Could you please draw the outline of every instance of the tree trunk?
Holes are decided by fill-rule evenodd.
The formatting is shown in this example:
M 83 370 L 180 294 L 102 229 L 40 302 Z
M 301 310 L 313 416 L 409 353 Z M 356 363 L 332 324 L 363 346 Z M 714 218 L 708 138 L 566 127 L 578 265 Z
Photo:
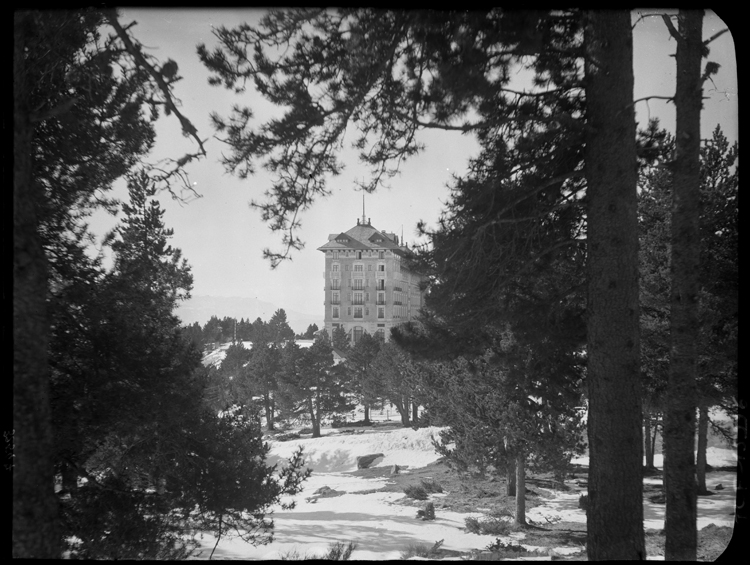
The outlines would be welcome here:
M 697 506 L 695 475 L 696 344 L 698 335 L 698 279 L 700 244 L 699 224 L 700 204 L 699 200 L 700 178 L 700 115 L 702 104 L 701 60 L 702 56 L 702 10 L 679 10 L 678 21 L 676 60 L 677 70 L 675 102 L 676 108 L 676 124 L 673 199 L 671 221 L 671 267 L 672 277 L 670 334 L 671 338 L 669 379 L 667 390 L 667 408 L 663 437 L 666 444 L 667 459 L 664 470 L 667 477 L 665 528 L 665 560 L 695 560 L 697 549 Z
M 393 403 L 399 413 L 403 427 L 410 427 L 409 413 L 409 409 L 408 400 L 404 400 L 402 396 L 401 398 Z
M 312 437 L 317 438 L 321 436 L 320 431 L 320 425 L 318 417 L 317 418 L 312 398 L 308 398 L 308 408 L 311 420 L 312 432 Z
M 265 409 L 267 424 L 267 429 L 270 431 L 274 430 L 273 417 L 273 411 L 272 402 L 270 397 L 270 393 L 266 392 L 264 395 L 264 401 Z
M 587 121 L 585 154 L 587 189 L 587 267 L 588 289 L 587 314 L 587 376 L 589 397 L 588 434 L 590 457 L 589 482 L 589 508 L 587 519 L 589 560 L 646 559 L 643 528 L 642 465 L 643 458 L 639 330 L 638 273 L 637 166 L 635 147 L 636 129 L 633 102 L 633 55 L 630 11 L 596 10 L 588 13 L 585 32 Z
M 708 422 L 708 407 L 704 404 L 700 402 L 699 409 L 698 434 L 697 457 L 696 473 L 697 481 L 697 495 L 706 495 L 710 494 L 706 485 L 707 457 L 706 458 L 707 444 Z
M 645 418 L 644 427 L 644 444 L 646 461 L 644 466 L 648 470 L 652 470 L 655 468 L 654 463 L 654 456 L 652 438 L 651 415 L 647 413 Z M 653 431 L 655 437 L 655 428 Z
M 507 490 L 506 494 L 508 497 L 512 497 L 516 495 L 516 463 L 514 459 L 509 458 L 506 463 Z
M 38 232 L 37 209 L 44 195 L 37 194 L 33 180 L 32 140 L 33 130 L 27 105 L 26 63 L 24 57 L 25 41 L 28 30 L 33 25 L 31 13 L 17 12 L 14 16 L 14 158 L 13 217 L 13 340 L 14 344 L 13 367 L 13 495 L 12 558 L 60 559 L 60 543 L 55 492 L 48 359 L 49 323 L 46 306 L 47 290 L 47 262 Z
M 368 403 L 363 404 L 364 410 L 364 415 L 363 422 L 369 425 L 370 421 L 370 407 Z
M 525 514 L 525 493 L 526 489 L 525 484 L 525 453 L 521 450 L 516 457 L 516 502 L 515 523 L 518 525 L 526 525 Z
M 412 401 L 412 417 L 411 421 L 416 425 L 418 421 L 418 404 L 414 401 Z

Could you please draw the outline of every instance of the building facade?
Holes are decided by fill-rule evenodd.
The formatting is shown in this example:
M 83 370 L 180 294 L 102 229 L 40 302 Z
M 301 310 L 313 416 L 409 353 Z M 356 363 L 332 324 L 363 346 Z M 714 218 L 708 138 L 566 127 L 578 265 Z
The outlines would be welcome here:
M 334 328 L 343 327 L 353 345 L 365 332 L 388 341 L 391 327 L 409 320 L 415 316 L 422 305 L 422 294 L 420 290 L 421 276 L 409 267 L 412 252 L 406 245 L 400 245 L 398 235 L 377 230 L 364 215 L 354 227 L 345 232 L 329 235 L 327 243 L 318 248 L 325 256 L 325 329 L 332 337 Z

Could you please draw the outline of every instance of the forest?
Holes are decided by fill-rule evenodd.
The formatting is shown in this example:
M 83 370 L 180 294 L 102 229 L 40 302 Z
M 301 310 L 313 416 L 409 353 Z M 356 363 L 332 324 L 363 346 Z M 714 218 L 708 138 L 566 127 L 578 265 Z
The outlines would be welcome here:
M 660 15 L 676 46 L 675 132 L 666 131 L 656 120 L 638 128 L 634 115 L 632 19 L 629 11 L 411 11 L 295 9 L 268 12 L 257 27 L 215 28 L 218 48 L 196 47 L 212 85 L 240 92 L 250 84 L 282 113 L 258 126 L 251 108 L 235 107 L 211 120 L 229 147 L 220 157 L 227 172 L 245 179 L 262 166 L 276 175 L 263 200 L 252 202 L 283 246 L 263 253 L 274 267 L 302 250 L 298 215 L 327 194 L 327 179 L 340 172 L 339 152 L 346 132 L 371 174 L 358 188 L 371 193 L 398 172 L 399 164 L 423 151 L 415 133 L 431 129 L 454 130 L 476 137 L 480 147 L 466 174 L 456 179 L 437 228 L 421 227 L 429 243 L 416 249 L 416 263 L 425 277 L 425 306 L 416 320 L 395 328 L 386 342 L 365 334 L 355 345 L 312 326 L 296 337 L 281 309 L 267 322 L 231 318 L 184 327 L 173 312 L 194 286 L 189 260 L 175 247 L 155 194 L 189 192 L 185 171 L 208 157 L 202 136 L 175 102 L 178 62 L 157 60 L 137 41 L 137 26 L 121 22 L 116 10 L 19 11 L 14 14 L 13 431 L 5 437 L 13 474 L 13 556 L 18 558 L 175 559 L 191 556 L 196 531 L 238 536 L 255 545 L 273 537 L 273 520 L 265 514 L 275 505 L 290 506 L 308 475 L 299 451 L 282 466 L 266 466 L 263 433 L 287 419 L 305 418 L 316 435 L 360 404 L 367 411 L 387 403 L 396 407 L 403 426 L 443 426 L 436 449 L 459 466 L 493 469 L 517 489 L 516 521 L 523 526 L 525 468 L 546 469 L 563 476 L 572 455 L 589 450 L 587 549 L 588 559 L 645 559 L 642 479 L 652 466 L 657 429 L 664 439 L 665 548 L 667 560 L 696 560 L 696 498 L 705 493 L 705 441 L 711 407 L 737 413 L 738 254 L 738 149 L 717 125 L 710 139 L 700 139 L 701 90 L 720 70 L 710 57 L 711 38 L 702 37 L 702 10 Z M 154 167 L 147 162 L 160 115 L 176 121 L 197 149 Z M 121 223 L 103 241 L 113 264 L 92 249 L 87 217 L 99 210 L 121 211 Z M 230 341 L 219 366 L 202 364 L 205 351 Z M 511 78 L 521 64 L 533 72 L 532 83 L 519 89 Z M 127 182 L 127 203 L 107 196 L 115 181 Z M 300 337 L 315 340 L 305 349 L 294 343 Z

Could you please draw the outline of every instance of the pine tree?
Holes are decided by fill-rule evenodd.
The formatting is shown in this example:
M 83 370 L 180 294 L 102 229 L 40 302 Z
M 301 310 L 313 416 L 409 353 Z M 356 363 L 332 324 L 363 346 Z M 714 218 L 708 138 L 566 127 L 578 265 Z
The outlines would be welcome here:
M 381 348 L 380 340 L 365 331 L 358 342 L 349 350 L 345 363 L 346 369 L 349 373 L 353 388 L 360 404 L 364 407 L 364 415 L 363 420 L 365 424 L 370 424 L 370 408 L 378 401 L 377 385 L 378 375 L 376 375 L 377 370 L 373 367 L 374 360 Z
M 279 402 L 288 415 L 304 416 L 309 418 L 312 428 L 312 437 L 320 437 L 321 420 L 324 415 L 349 411 L 351 407 L 346 396 L 347 386 L 346 372 L 333 364 L 332 349 L 329 336 L 323 331 L 310 348 L 302 349 L 290 340 L 282 350 L 281 367 L 279 374 Z
M 294 339 L 295 335 L 294 332 L 288 324 L 286 313 L 283 309 L 277 309 L 267 324 L 269 335 L 269 340 L 280 346 L 285 341 Z

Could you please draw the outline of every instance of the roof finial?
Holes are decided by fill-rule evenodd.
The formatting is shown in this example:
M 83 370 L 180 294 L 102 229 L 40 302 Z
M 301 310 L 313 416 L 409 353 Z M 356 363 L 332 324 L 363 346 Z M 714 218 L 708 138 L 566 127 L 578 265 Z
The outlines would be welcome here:
M 366 223 L 365 206 L 365 195 L 363 191 L 363 209 L 362 222 L 360 222 L 364 225 L 366 225 L 367 221 Z

